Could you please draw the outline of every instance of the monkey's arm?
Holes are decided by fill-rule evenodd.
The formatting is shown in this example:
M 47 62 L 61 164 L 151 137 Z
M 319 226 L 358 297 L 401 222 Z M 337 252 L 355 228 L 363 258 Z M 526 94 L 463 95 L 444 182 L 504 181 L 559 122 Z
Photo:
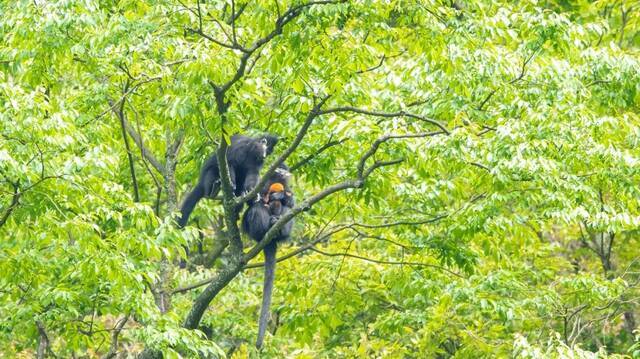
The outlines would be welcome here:
M 202 173 L 200 180 L 197 186 L 202 187 L 203 191 L 203 196 L 209 198 L 213 198 L 217 195 L 220 188 L 220 179 L 217 171 L 211 168 L 207 171 Z
M 283 240 L 287 240 L 290 236 L 293 226 L 294 222 L 293 218 L 292 220 L 290 220 L 282 227 L 280 231 L 277 239 L 278 241 Z M 287 206 L 283 206 L 282 209 L 282 215 L 283 215 L 288 212 L 291 208 Z
M 244 182 L 242 189 L 242 193 L 244 194 L 252 190 L 257 184 L 259 180 L 259 168 L 255 168 L 253 169 L 249 169 L 246 174 Z
M 285 194 L 285 196 L 283 202 L 283 206 L 289 207 L 289 209 L 294 207 L 295 205 L 295 200 L 293 195 L 290 191 L 286 191 Z M 287 209 L 284 209 L 285 213 Z
M 235 166 L 229 165 L 228 168 L 228 170 L 231 182 L 233 192 L 234 190 L 234 193 L 237 187 L 237 180 L 236 171 L 234 167 Z

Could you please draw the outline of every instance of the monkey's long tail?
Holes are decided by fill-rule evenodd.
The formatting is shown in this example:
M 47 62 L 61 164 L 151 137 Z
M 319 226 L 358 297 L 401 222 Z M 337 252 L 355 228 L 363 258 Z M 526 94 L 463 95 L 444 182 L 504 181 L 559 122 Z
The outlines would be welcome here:
M 188 221 L 189 217 L 199 200 L 204 197 L 204 188 L 198 184 L 188 195 L 183 202 L 181 209 L 181 218 L 177 221 L 180 228 L 184 227 Z
M 259 320 L 259 325 L 258 334 L 256 342 L 256 348 L 260 349 L 263 343 L 269 316 L 275 275 L 276 259 L 276 253 L 277 245 L 275 241 L 273 241 L 264 248 L 265 262 L 265 267 L 263 291 L 262 305 Z

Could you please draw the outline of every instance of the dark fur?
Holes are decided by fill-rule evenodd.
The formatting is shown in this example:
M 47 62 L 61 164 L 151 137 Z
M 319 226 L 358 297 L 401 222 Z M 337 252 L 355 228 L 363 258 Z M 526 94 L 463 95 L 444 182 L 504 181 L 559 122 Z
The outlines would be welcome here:
M 270 154 L 278 141 L 277 137 L 268 134 L 257 138 L 240 135 L 232 136 L 230 145 L 227 151 L 227 159 L 229 172 L 235 195 L 239 196 L 254 188 L 259 179 L 259 172 L 263 165 L 265 157 Z M 203 198 L 214 198 L 220 190 L 220 176 L 217 156 L 215 152 L 202 167 L 198 182 L 195 187 L 187 196 L 183 202 L 181 209 L 181 217 L 177 223 L 181 227 L 185 226 L 192 211 L 199 200 Z
M 277 220 L 294 206 L 294 199 L 292 194 L 289 189 L 288 182 L 290 175 L 287 166 L 283 164 L 276 173 L 272 176 L 263 189 L 261 196 L 262 200 L 257 201 L 250 206 L 246 211 L 243 217 L 242 226 L 243 231 L 251 238 L 256 241 L 261 241 L 266 233 Z M 289 238 L 293 225 L 293 219 L 285 224 L 276 237 L 264 248 L 265 264 L 265 270 L 262 305 L 259 320 L 259 326 L 256 347 L 260 348 L 263 342 L 268 320 L 275 275 L 277 244 Z M 264 203 L 268 198 L 268 190 L 271 184 L 281 182 L 286 190 L 281 193 L 271 194 L 269 203 Z

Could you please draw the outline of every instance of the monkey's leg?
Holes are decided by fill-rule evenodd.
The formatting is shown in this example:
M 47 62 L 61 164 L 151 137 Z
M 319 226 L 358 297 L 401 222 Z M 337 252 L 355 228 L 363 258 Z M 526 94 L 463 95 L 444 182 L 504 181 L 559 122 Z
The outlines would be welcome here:
M 204 192 L 204 196 L 208 198 L 214 198 L 218 193 L 220 186 L 220 177 L 214 170 L 210 170 L 205 173 L 202 176 L 199 184 L 203 187 Z
M 245 178 L 241 194 L 243 195 L 254 189 L 257 184 L 259 181 L 259 172 L 254 170 L 255 171 L 248 171 L 245 177 Z M 258 194 L 256 199 L 254 200 L 256 201 L 260 201 L 260 195 Z
M 237 176 L 235 168 L 233 166 L 229 165 L 228 168 L 230 178 L 233 192 L 235 193 L 235 192 L 238 187 L 237 180 Z
M 290 220 L 286 223 L 284 225 L 280 230 L 276 239 L 276 240 L 280 241 L 287 240 L 290 236 L 293 227 L 294 221 L 294 219 Z M 283 215 L 291 209 L 287 206 L 283 206 L 282 211 L 282 215 Z
M 276 244 L 274 240 L 264 248 L 265 262 L 265 268 L 263 292 L 262 305 L 259 320 L 258 337 L 257 335 L 256 346 L 259 350 L 263 343 L 268 321 L 270 314 L 270 308 L 272 296 L 274 280 L 275 278 L 276 256 Z
M 245 177 L 244 183 L 243 186 L 243 190 L 246 192 L 253 190 L 253 189 L 257 184 L 259 180 L 259 172 L 255 170 L 251 170 L 253 171 L 248 171 Z

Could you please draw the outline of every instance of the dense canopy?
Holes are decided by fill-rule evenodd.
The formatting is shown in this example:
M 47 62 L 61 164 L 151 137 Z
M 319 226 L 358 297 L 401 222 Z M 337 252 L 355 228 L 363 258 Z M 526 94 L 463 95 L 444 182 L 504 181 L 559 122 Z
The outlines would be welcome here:
M 640 5 L 634 0 L 563 1 L 417 0 L 198 0 L 114 1 L 92 0 L 23 0 L 0 2 L 0 357 L 156 357 L 501 358 L 640 357 Z M 274 227 L 258 245 L 238 230 L 245 197 L 235 197 L 223 165 L 221 194 L 200 202 L 184 230 L 174 223 L 182 200 L 195 184 L 201 167 L 211 154 L 223 159 L 234 133 L 250 135 L 273 133 L 281 138 L 262 171 L 264 179 L 283 161 L 291 168 L 297 205 L 275 227 L 295 217 L 292 240 L 280 246 L 270 327 L 262 350 L 254 347 L 262 288 L 262 247 L 277 234 Z

